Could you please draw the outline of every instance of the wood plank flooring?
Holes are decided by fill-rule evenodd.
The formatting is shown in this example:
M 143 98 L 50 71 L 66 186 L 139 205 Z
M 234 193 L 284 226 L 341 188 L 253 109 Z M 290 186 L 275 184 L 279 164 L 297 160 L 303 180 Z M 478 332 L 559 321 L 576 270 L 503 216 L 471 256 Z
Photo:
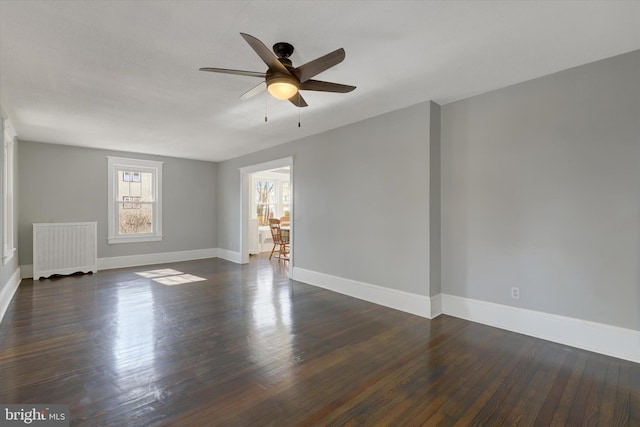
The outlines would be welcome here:
M 289 280 L 285 263 L 259 257 L 243 267 L 220 259 L 212 259 L 115 270 L 35 282 L 23 281 L 0 327 L 0 403 L 68 403 L 73 425 L 102 426 L 293 426 L 298 425 L 365 426 L 514 426 L 640 426 L 640 365 L 442 315 L 432 321 Z

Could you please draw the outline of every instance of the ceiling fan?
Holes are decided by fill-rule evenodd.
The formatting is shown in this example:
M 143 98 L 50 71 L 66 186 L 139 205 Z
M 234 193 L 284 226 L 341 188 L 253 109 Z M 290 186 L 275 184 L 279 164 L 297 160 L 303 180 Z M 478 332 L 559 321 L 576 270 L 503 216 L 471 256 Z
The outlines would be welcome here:
M 355 90 L 355 86 L 341 84 L 311 79 L 316 75 L 342 62 L 345 57 L 345 50 L 341 48 L 295 68 L 289 58 L 295 49 L 290 43 L 280 42 L 273 45 L 273 53 L 257 38 L 245 33 L 239 33 L 269 68 L 266 72 L 258 72 L 208 67 L 203 67 L 198 70 L 263 78 L 266 79 L 242 95 L 240 99 L 247 99 L 267 89 L 272 96 L 279 99 L 286 99 L 298 107 L 304 107 L 309 106 L 298 91 L 305 90 L 328 92 L 346 93 Z

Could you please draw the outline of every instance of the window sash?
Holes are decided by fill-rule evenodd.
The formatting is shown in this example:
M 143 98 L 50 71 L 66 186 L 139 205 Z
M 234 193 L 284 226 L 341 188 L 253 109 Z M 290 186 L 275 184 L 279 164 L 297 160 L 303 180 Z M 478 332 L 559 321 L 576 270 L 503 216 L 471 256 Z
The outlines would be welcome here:
M 261 206 L 271 206 L 275 207 L 273 214 L 273 218 L 279 218 L 283 216 L 286 210 L 290 210 L 290 205 L 289 200 L 285 201 L 284 188 L 286 184 L 289 184 L 289 192 L 290 190 L 290 183 L 287 179 L 272 177 L 260 176 L 259 174 L 252 177 L 252 185 L 253 197 L 251 201 L 252 205 L 251 209 L 253 215 L 257 215 L 258 209 Z M 260 182 L 271 182 L 275 185 L 273 187 L 272 202 L 260 202 L 256 201 L 257 184 Z M 289 193 L 288 199 L 290 199 L 290 195 Z
M 162 184 L 162 162 L 148 161 L 143 160 L 108 157 L 109 181 L 109 239 L 109 244 L 131 242 L 161 241 L 163 237 L 162 232 L 162 206 L 161 202 Z M 151 207 L 151 231 L 138 233 L 121 233 L 120 228 L 120 209 L 125 204 L 130 204 L 132 212 L 147 205 Z M 142 194 L 139 200 L 125 200 L 125 197 L 137 197 L 120 194 L 119 186 L 121 179 L 121 172 L 124 179 L 124 172 L 128 172 L 130 180 L 124 183 L 139 184 L 141 180 L 135 180 L 136 174 L 151 173 L 151 200 L 142 200 Z
M 116 181 L 120 184 L 119 176 L 119 172 L 127 173 L 127 172 L 131 173 L 131 177 L 135 174 L 149 173 L 152 175 L 151 192 L 151 200 L 145 200 L 148 202 L 155 202 L 157 199 L 157 171 L 153 170 L 132 170 L 132 168 L 124 168 L 120 167 L 115 169 L 117 170 L 113 173 L 116 175 Z M 114 194 L 116 202 L 122 202 L 124 196 L 121 195 L 119 185 L 115 186 L 115 194 Z M 124 179 L 122 182 L 137 184 L 141 184 L 141 180 L 135 181 L 132 179 L 128 181 Z
M 125 233 L 120 232 L 120 208 L 124 205 L 130 203 L 128 202 L 119 201 L 114 204 L 115 214 L 116 218 L 118 218 L 118 222 L 117 237 L 122 237 L 124 238 L 140 236 L 152 236 L 156 234 L 156 226 L 157 222 L 155 218 L 156 216 L 157 204 L 154 202 L 140 202 L 141 208 L 122 208 L 126 211 L 133 212 L 140 212 L 143 206 L 151 206 L 151 232 Z

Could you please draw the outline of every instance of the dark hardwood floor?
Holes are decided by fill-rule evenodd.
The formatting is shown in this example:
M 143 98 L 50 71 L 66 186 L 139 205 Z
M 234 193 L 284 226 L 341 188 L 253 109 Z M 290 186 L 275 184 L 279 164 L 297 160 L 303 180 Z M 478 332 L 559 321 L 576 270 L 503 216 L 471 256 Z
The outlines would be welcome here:
M 237 426 L 349 425 L 386 426 L 441 425 L 640 426 L 640 365 L 446 316 L 429 320 L 289 280 L 285 263 L 260 257 L 243 266 L 215 259 L 104 271 L 98 273 L 36 282 L 23 281 L 0 326 L 0 403 L 68 403 L 73 425 L 145 426 L 150 425 L 191 426 L 214 425 Z

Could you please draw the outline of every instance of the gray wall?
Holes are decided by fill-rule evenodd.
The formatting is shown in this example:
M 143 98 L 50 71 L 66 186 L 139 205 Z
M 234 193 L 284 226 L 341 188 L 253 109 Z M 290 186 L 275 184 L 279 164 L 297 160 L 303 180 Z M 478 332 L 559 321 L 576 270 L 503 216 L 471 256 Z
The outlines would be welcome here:
M 219 218 L 219 247 L 239 252 L 240 188 L 239 168 L 289 156 L 294 156 L 294 259 L 295 267 L 423 295 L 429 295 L 429 133 L 430 103 L 417 105 L 219 164 Z
M 21 141 L 18 160 L 20 205 L 19 234 L 19 252 L 21 264 L 32 264 L 32 222 L 59 222 L 98 221 L 98 258 L 212 248 L 217 248 L 216 226 L 217 222 L 217 163 L 208 162 L 50 144 Z M 107 156 L 113 156 L 163 161 L 163 227 L 164 239 L 160 242 L 130 243 L 111 245 L 107 243 Z
M 640 50 L 628 54 L 593 63 L 447 105 L 442 110 L 442 293 L 521 307 L 640 330 Z M 521 300 L 510 299 L 511 286 L 520 287 Z

